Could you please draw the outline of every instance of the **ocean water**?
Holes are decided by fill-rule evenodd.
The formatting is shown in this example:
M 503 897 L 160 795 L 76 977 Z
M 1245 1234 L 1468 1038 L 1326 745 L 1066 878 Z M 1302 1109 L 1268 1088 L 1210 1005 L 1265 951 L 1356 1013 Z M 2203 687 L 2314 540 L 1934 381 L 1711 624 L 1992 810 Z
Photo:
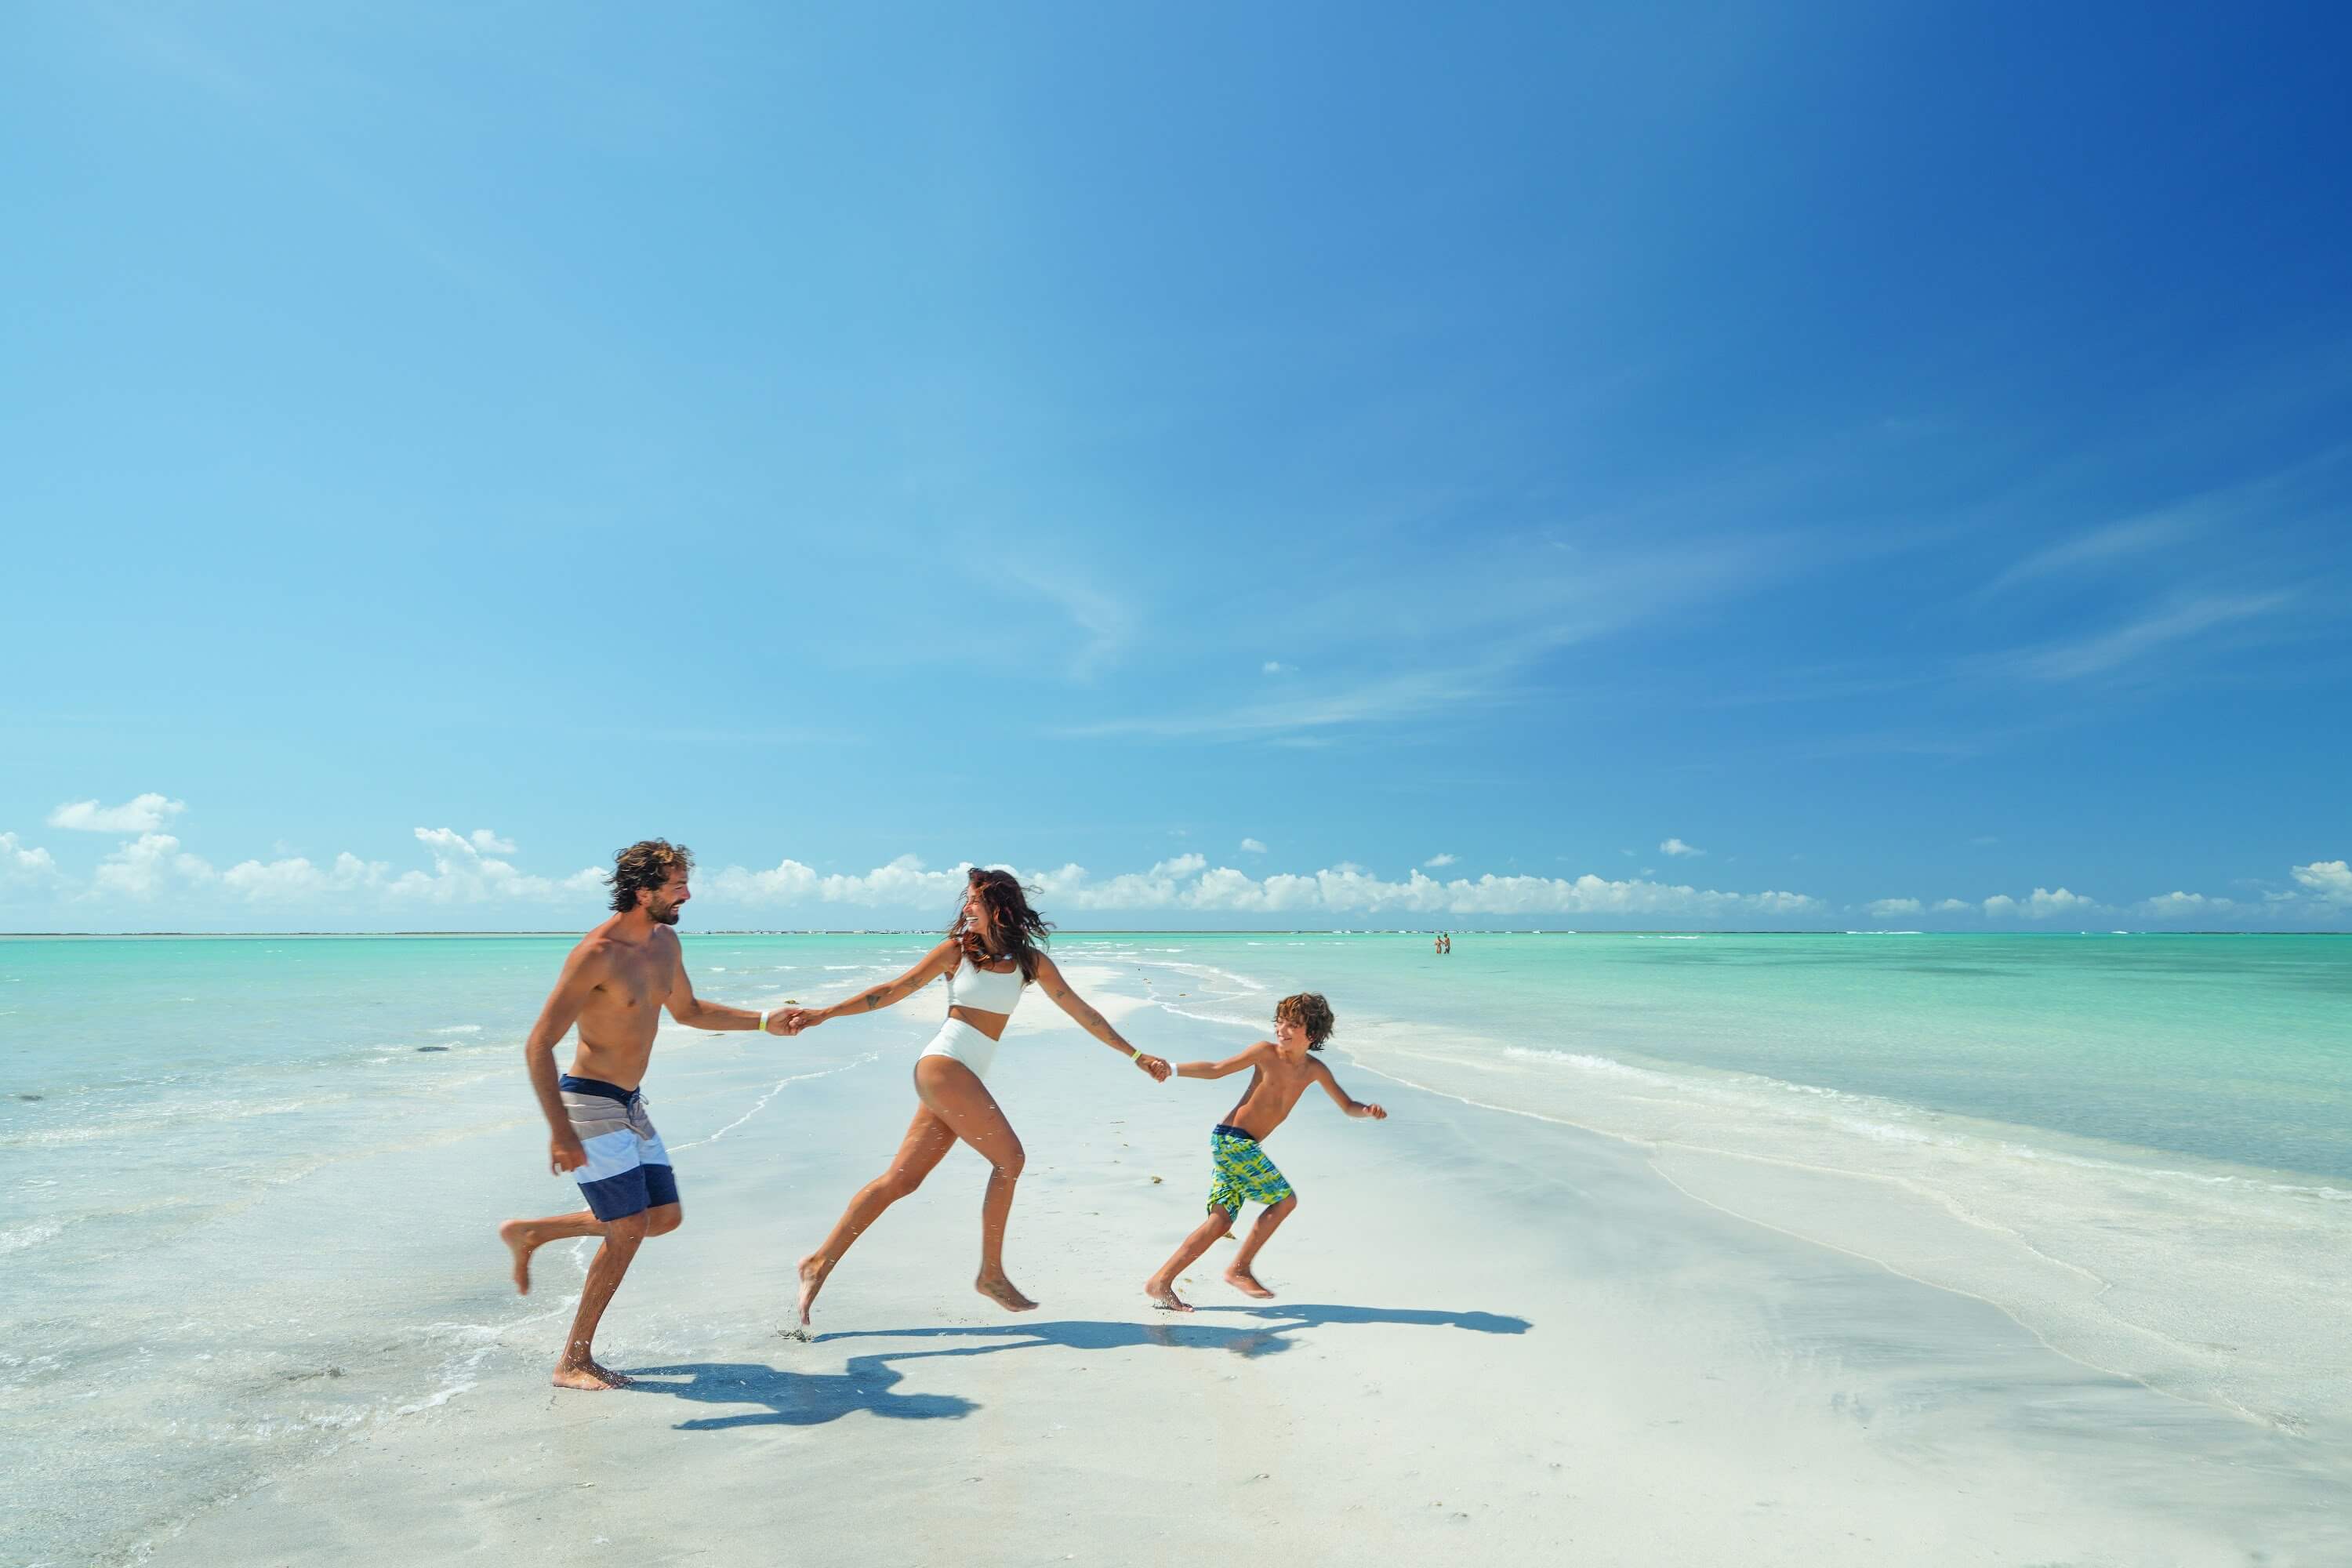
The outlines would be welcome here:
M 1064 936 L 1056 951 L 1150 1004 L 1122 1026 L 1164 1054 L 1219 1054 L 1268 1031 L 1273 1001 L 1291 989 L 1325 992 L 1341 1020 L 1330 1057 L 1360 1097 L 1395 1083 L 1633 1142 L 1692 1197 L 1998 1304 L 2063 1353 L 2297 1436 L 2341 1461 L 2352 1416 L 2352 939 L 2326 937 L 1460 935 L 1450 958 L 1411 936 L 1129 933 Z M 485 1149 L 534 1146 L 540 1134 L 516 1052 L 570 938 L 0 939 L 0 1431 L 12 1487 L 0 1510 L 0 1563 L 124 1562 L 173 1522 L 371 1428 L 465 1394 L 481 1362 L 518 1322 L 569 1316 L 560 1292 L 503 1300 L 449 1228 L 481 1206 Z M 786 1059 L 732 1035 L 658 1058 L 656 1090 L 697 1095 L 690 1135 L 707 1142 L 767 1108 L 795 1077 L 847 1071 L 918 1038 L 938 1008 L 918 998 L 882 1028 L 814 1034 Z M 737 936 L 687 933 L 688 961 L 704 994 L 749 1005 L 835 996 L 910 963 L 925 939 L 886 935 Z

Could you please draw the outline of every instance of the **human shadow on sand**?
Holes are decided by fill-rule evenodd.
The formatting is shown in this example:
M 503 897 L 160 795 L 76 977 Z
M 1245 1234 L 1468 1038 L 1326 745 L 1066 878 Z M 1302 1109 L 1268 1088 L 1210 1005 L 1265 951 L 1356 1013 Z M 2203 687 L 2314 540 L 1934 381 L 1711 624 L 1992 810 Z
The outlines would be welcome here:
M 865 1338 L 916 1339 L 979 1338 L 995 1342 L 945 1350 L 907 1352 L 852 1361 L 898 1362 L 935 1357 L 968 1356 L 1048 1345 L 1092 1352 L 1137 1347 L 1216 1350 L 1252 1358 L 1290 1349 L 1297 1331 L 1328 1325 L 1381 1324 L 1454 1328 L 1491 1334 L 1521 1334 L 1532 1326 L 1527 1319 L 1480 1311 L 1457 1311 L 1315 1304 L 1266 1306 L 1206 1307 L 1150 1321 L 1068 1321 L 883 1331 L 849 1331 L 819 1334 L 816 1342 Z M 1198 1321 L 1209 1313 L 1237 1314 L 1258 1321 L 1264 1326 L 1229 1327 Z
M 904 1375 L 884 1363 L 892 1358 L 877 1355 L 852 1357 L 842 1373 L 809 1373 L 785 1371 L 757 1363 L 709 1363 L 626 1369 L 632 1380 L 625 1392 L 656 1394 L 717 1405 L 765 1405 L 765 1410 L 696 1418 L 676 1424 L 676 1430 L 702 1431 L 756 1426 L 818 1426 L 859 1410 L 892 1419 L 959 1419 L 979 1407 L 972 1402 L 956 1395 L 893 1393 Z

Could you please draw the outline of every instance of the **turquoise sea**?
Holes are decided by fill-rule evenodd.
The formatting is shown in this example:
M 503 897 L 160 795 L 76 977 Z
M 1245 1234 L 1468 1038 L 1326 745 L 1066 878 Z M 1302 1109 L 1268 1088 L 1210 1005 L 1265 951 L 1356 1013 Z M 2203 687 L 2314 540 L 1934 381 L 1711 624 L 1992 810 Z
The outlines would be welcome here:
M 1222 1053 L 1265 1031 L 1275 997 L 1302 988 L 1328 994 L 1341 1021 L 1331 1052 L 1364 1095 L 1385 1080 L 1633 1141 L 1693 1197 L 1999 1304 L 2067 1354 L 2324 1445 L 2352 1438 L 2346 1302 L 2352 1290 L 2352 937 L 1461 934 L 1445 958 L 1423 935 L 1068 933 L 1061 958 L 1153 1005 L 1129 1016 L 1129 1037 L 1172 1056 Z M 0 1422 L 12 1491 L 0 1504 L 0 1563 L 122 1561 L 153 1531 L 374 1426 L 459 1395 L 510 1317 L 568 1307 L 498 1296 L 477 1231 L 510 1205 L 557 1207 L 517 1048 L 572 939 L 552 937 L 0 939 Z M 818 1031 L 787 1055 L 727 1036 L 657 1054 L 651 1091 L 678 1110 L 673 1142 L 714 1142 L 801 1075 L 882 1069 L 912 1054 L 940 1009 L 921 997 L 857 1032 Z M 688 934 L 688 959 L 703 994 L 744 1005 L 829 998 L 913 961 L 925 937 Z M 512 1168 L 470 1169 L 436 1151 L 510 1129 Z

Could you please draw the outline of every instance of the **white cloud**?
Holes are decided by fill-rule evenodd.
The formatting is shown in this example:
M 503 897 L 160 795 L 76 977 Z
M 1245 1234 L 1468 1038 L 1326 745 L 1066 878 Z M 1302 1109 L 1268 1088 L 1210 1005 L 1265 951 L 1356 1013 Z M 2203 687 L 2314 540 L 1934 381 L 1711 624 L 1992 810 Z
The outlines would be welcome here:
M 89 896 L 114 893 L 145 901 L 176 883 L 200 884 L 214 879 L 214 868 L 198 857 L 183 851 L 179 839 L 169 834 L 146 833 L 107 856 L 96 868 Z
M 1296 673 L 1297 667 L 1276 660 L 1267 660 L 1262 667 L 1262 673 L 1271 676 Z
M 227 888 L 256 902 L 287 902 L 312 897 L 382 889 L 390 868 L 386 863 L 363 861 L 345 851 L 330 867 L 320 868 L 303 857 L 284 858 L 268 862 L 251 859 L 236 864 L 221 874 L 221 881 Z
M 1423 867 L 1429 868 L 1437 868 L 1455 864 L 1459 858 L 1451 853 L 1440 853 L 1423 862 Z
M 1520 876 L 1436 880 L 1415 869 L 1403 880 L 1388 880 L 1348 862 L 1309 874 L 1276 873 L 1259 879 L 1230 867 L 1211 867 L 1201 854 L 1189 854 L 1159 862 L 1145 871 L 1099 879 L 1079 865 L 1018 872 L 1036 903 L 1050 910 L 1248 913 L 1532 914 L 1578 913 L 1647 917 L 1785 917 L 1824 912 L 1826 905 L 1809 895 L 1776 890 L 1748 894 L 1586 875 L 1573 879 Z M 727 868 L 709 879 L 713 895 L 758 904 L 850 903 L 876 907 L 950 909 L 964 883 L 964 867 L 932 872 L 909 855 L 864 876 L 822 875 L 789 858 L 770 870 Z
M 1901 914 L 1916 914 L 1922 911 L 1922 902 L 1915 898 L 1885 898 L 1872 901 L 1864 907 L 1872 915 L 1883 918 Z
M 501 844 L 487 828 L 467 837 L 449 828 L 416 827 L 414 836 L 433 852 L 434 871 L 408 870 L 383 886 L 394 900 L 451 903 L 478 903 L 504 900 L 549 900 L 586 885 L 583 879 L 594 872 L 577 873 L 562 882 L 522 871 L 485 847 Z
M 2294 867 L 2291 871 L 2295 880 L 2315 899 L 2333 904 L 2352 904 L 2352 864 L 2343 859 L 2318 861 Z
M 1264 854 L 1267 852 L 1267 846 L 1263 842 L 1254 837 L 1244 837 L 1241 842 L 1239 847 L 1244 852 L 1254 854 Z
M 159 831 L 166 823 L 184 811 L 184 803 L 169 799 L 160 794 L 146 792 L 118 806 L 101 806 L 96 798 L 58 806 L 47 818 L 47 826 L 72 830 L 124 834 L 145 834 Z
M 930 871 L 919 858 L 908 854 L 864 875 L 820 874 L 807 865 L 787 858 L 772 869 L 751 870 L 730 866 L 709 879 L 714 895 L 760 903 L 790 904 L 815 901 L 871 906 L 932 907 L 950 912 L 966 885 L 967 862 L 945 870 Z
M 0 833 L 0 886 L 18 881 L 28 883 L 45 882 L 58 876 L 56 864 L 46 847 L 25 847 L 14 832 Z
M 1937 902 L 1932 909 L 1937 912 L 1972 912 L 1979 907 L 1963 900 L 1953 898 L 1947 898 Z
M 517 846 L 513 841 L 500 838 L 490 829 L 481 828 L 476 830 L 470 837 L 469 842 L 476 849 L 488 854 L 511 855 L 516 852 Z
M 2039 921 L 2063 915 L 2092 912 L 2101 907 L 2090 897 L 2076 894 L 2063 887 L 2055 890 L 2037 887 L 2027 898 L 2021 900 L 2004 895 L 1996 895 L 1983 900 L 1982 910 L 1990 918 L 2012 918 L 2020 915 Z
M 2223 897 L 2212 897 L 2177 890 L 2170 893 L 2144 900 L 2133 907 L 2134 911 L 2157 919 L 2180 918 L 2209 913 L 2225 913 L 2238 907 L 2235 900 Z
M 1686 843 L 1677 837 L 1667 838 L 1658 846 L 1659 851 L 1671 857 L 1699 857 L 1705 854 L 1704 850 Z

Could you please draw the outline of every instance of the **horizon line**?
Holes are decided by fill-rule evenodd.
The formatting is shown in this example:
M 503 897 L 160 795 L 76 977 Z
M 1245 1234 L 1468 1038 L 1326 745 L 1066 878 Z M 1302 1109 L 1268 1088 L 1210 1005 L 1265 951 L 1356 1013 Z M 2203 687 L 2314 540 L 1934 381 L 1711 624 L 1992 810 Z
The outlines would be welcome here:
M 2282 936 L 2352 935 L 2352 931 L 2330 928 L 2254 930 L 2208 928 L 2167 931 L 2082 928 L 2030 930 L 1865 930 L 1855 928 L 1634 928 L 1583 929 L 1435 927 L 1421 928 L 1191 928 L 1124 926 L 1103 928 L 1068 928 L 1054 933 L 1057 936 L 1152 935 L 1414 936 L 1439 934 L 1579 936 L 1669 935 L 2052 936 Z M 0 931 L 0 940 L 23 939 L 125 940 L 149 938 L 556 938 L 585 934 L 574 929 L 453 929 L 189 931 L 185 930 Z M 687 933 L 699 936 L 936 935 L 934 928 L 716 928 Z

